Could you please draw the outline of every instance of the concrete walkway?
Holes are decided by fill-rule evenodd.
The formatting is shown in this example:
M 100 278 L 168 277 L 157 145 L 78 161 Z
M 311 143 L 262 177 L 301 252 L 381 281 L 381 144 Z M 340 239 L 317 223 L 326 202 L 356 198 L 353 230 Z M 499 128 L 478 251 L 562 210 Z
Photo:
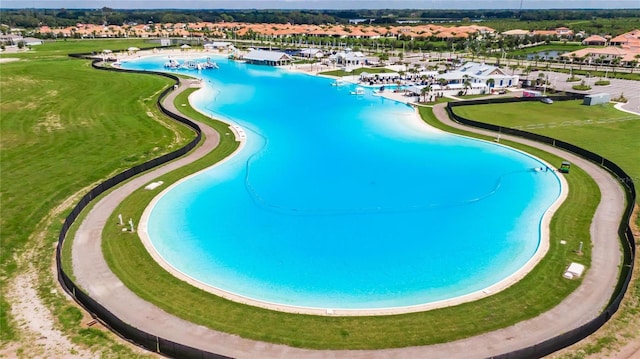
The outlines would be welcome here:
M 597 181 L 603 196 L 591 227 L 592 238 L 594 245 L 592 266 L 585 276 L 583 285 L 555 308 L 536 318 L 499 330 L 467 339 L 437 345 L 372 351 L 308 350 L 254 341 L 219 332 L 185 321 L 163 311 L 133 294 L 110 270 L 101 254 L 101 230 L 107 223 L 107 219 L 119 203 L 131 193 L 149 183 L 159 176 L 203 156 L 218 145 L 218 134 L 202 123 L 198 123 L 206 136 L 205 143 L 187 156 L 132 180 L 103 198 L 95 205 L 82 223 L 75 237 L 72 256 L 74 272 L 78 284 L 115 315 L 146 332 L 177 342 L 227 356 L 245 358 L 436 358 L 445 357 L 449 359 L 493 356 L 535 344 L 541 341 L 563 333 L 584 323 L 598 315 L 607 303 L 615 285 L 621 255 L 617 235 L 618 223 L 623 210 L 624 194 L 619 184 L 608 173 L 597 166 L 578 157 L 561 152 L 557 149 L 520 139 L 513 140 L 526 143 L 560 155 L 590 173 Z M 441 103 L 433 108 L 440 121 L 451 124 Z M 178 92 L 183 90 L 189 85 L 182 85 L 164 101 L 166 107 L 173 110 L 173 99 Z

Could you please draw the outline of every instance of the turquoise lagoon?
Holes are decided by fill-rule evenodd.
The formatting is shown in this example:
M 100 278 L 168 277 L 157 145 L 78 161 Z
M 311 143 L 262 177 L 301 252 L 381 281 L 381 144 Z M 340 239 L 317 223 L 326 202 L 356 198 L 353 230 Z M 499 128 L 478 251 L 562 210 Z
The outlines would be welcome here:
M 355 86 L 331 86 L 332 80 L 287 70 L 246 64 L 215 57 L 220 69 L 200 71 L 177 70 L 201 78 L 204 87 L 191 97 L 192 104 L 203 113 L 238 126 L 246 133 L 246 143 L 231 158 L 170 188 L 158 200 L 148 217 L 148 234 L 155 250 L 167 263 L 188 276 L 213 287 L 259 301 L 297 307 L 357 309 L 379 309 L 412 306 L 454 298 L 475 292 L 504 280 L 530 261 L 540 246 L 541 218 L 561 193 L 561 183 L 553 171 L 536 171 L 546 165 L 534 157 L 498 144 L 447 134 L 424 125 L 412 107 L 374 95 L 370 89 L 360 96 L 350 94 Z M 123 68 L 162 71 L 167 57 L 157 56 L 123 63 Z

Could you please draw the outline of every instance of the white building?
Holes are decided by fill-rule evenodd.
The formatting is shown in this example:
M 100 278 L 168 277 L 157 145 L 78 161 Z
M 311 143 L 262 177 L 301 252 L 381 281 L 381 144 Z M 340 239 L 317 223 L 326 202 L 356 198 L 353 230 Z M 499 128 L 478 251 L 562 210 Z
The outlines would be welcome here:
M 469 62 L 455 70 L 441 74 L 435 75 L 432 79 L 436 82 L 432 82 L 429 86 L 431 91 L 452 95 L 456 95 L 461 91 L 471 94 L 476 94 L 491 93 L 493 89 L 501 89 L 518 86 L 519 76 L 515 75 L 508 75 L 501 69 L 497 67 L 479 63 Z M 408 91 L 418 95 L 426 85 L 417 85 L 407 88 Z
M 300 50 L 300 55 L 301 57 L 312 58 L 321 58 L 325 55 L 324 54 L 321 49 L 312 48 L 308 48 L 301 51 Z
M 519 75 L 508 75 L 503 70 L 498 67 L 481 63 L 467 62 L 459 68 L 444 74 L 438 75 L 438 79 L 442 78 L 446 79 L 449 86 L 456 85 L 464 85 L 465 81 L 470 81 L 472 88 L 485 88 L 489 91 L 494 88 L 504 88 L 518 86 Z
M 367 62 L 367 57 L 363 53 L 358 51 L 354 52 L 348 51 L 343 52 L 339 52 L 332 56 L 335 60 L 337 64 L 348 66 L 354 66 L 365 65 Z
M 253 50 L 243 56 L 243 59 L 249 63 L 254 64 L 277 66 L 287 65 L 291 62 L 292 58 L 291 56 L 285 53 L 276 51 L 257 50 Z

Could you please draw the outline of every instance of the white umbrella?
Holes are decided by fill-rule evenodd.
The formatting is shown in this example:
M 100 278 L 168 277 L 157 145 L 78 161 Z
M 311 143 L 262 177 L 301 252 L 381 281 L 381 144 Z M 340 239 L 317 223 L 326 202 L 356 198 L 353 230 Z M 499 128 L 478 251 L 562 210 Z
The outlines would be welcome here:
M 112 53 L 112 51 L 107 49 L 106 49 L 102 51 L 104 52 L 102 53 L 106 53 L 104 54 L 108 53 Z
M 130 47 L 129 46 L 128 51 L 139 51 L 140 49 L 136 47 Z
M 182 47 L 180 48 L 185 49 L 190 48 L 192 47 L 187 44 L 185 44 L 180 46 Z

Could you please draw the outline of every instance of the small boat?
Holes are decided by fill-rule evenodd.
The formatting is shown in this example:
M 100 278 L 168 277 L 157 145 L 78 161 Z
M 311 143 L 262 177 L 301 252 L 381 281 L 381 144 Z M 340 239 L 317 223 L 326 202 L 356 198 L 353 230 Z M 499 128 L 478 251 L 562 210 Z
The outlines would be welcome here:
M 364 95 L 365 93 L 365 92 L 364 88 L 360 87 L 357 87 L 355 90 L 350 92 L 351 95 Z

